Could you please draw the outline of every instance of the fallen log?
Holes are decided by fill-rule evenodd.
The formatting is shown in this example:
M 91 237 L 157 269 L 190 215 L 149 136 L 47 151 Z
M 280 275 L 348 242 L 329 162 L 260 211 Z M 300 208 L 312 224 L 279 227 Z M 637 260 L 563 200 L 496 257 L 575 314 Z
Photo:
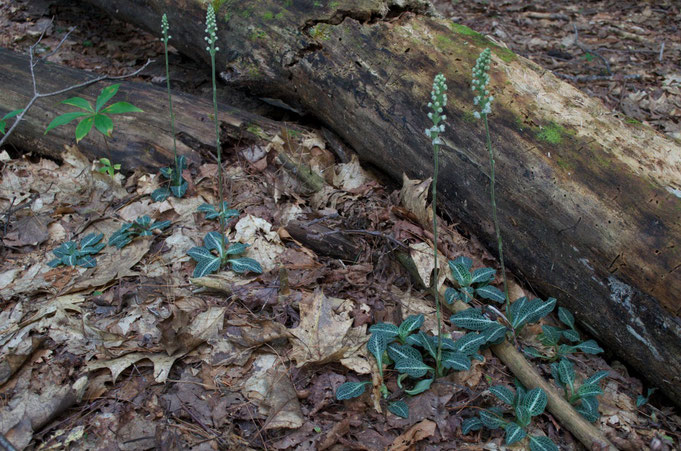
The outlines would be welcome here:
M 399 180 L 403 171 L 413 178 L 424 178 L 432 172 L 429 142 L 422 132 L 427 126 L 426 107 L 433 76 L 441 71 L 447 77 L 450 97 L 445 149 L 441 154 L 440 190 L 443 207 L 495 250 L 488 195 L 488 165 L 480 124 L 473 119 L 470 71 L 479 52 L 488 45 L 494 52 L 490 86 L 496 99 L 491 120 L 493 143 L 497 152 L 497 196 L 509 267 L 537 291 L 559 298 L 560 304 L 574 311 L 582 325 L 681 405 L 681 276 L 681 152 L 678 144 L 647 127 L 629 124 L 617 118 L 600 104 L 541 68 L 467 28 L 434 16 L 430 4 L 417 0 L 342 0 L 333 2 L 255 0 L 225 3 L 218 13 L 219 42 L 218 69 L 224 81 L 285 102 L 315 115 L 364 158 Z M 175 46 L 188 55 L 208 61 L 204 40 L 204 1 L 183 2 L 181 6 L 168 0 L 88 0 L 117 17 L 158 33 L 162 11 L 168 14 Z
M 77 144 L 80 151 L 90 159 L 105 157 L 116 163 L 122 163 L 123 172 L 139 167 L 154 171 L 173 162 L 173 140 L 167 106 L 167 90 L 146 83 L 123 81 L 114 101 L 129 101 L 145 112 L 114 116 L 114 134 L 108 139 L 110 154 L 98 132 L 93 132 Z M 75 144 L 75 122 L 53 129 L 45 136 L 44 131 L 53 118 L 76 108 L 59 103 L 69 97 L 80 96 L 94 104 L 101 88 L 115 82 L 103 81 L 95 85 L 58 96 L 42 98 L 35 103 L 7 140 L 7 144 L 58 159 L 66 147 Z M 177 152 L 195 163 L 201 161 L 201 154 L 209 155 L 215 151 L 215 132 L 211 116 L 213 109 L 211 100 L 181 93 L 173 92 L 173 101 L 177 132 Z M 0 87 L 0 118 L 5 112 L 23 108 L 33 95 L 28 56 L 0 48 Z M 220 103 L 221 137 L 224 142 L 258 138 L 253 130 L 276 134 L 281 130 L 282 124 Z M 48 63 L 36 65 L 36 75 L 39 92 L 51 92 L 96 78 L 92 73 Z

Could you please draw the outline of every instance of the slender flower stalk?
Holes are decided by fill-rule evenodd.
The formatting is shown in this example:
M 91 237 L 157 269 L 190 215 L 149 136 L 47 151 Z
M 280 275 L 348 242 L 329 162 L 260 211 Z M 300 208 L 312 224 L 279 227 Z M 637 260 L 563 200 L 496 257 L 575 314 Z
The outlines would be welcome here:
M 168 34 L 169 28 L 167 16 L 164 12 L 162 19 L 162 36 L 161 40 L 164 44 L 166 77 L 169 107 L 169 111 L 171 123 L 171 128 L 173 139 L 173 145 L 175 168 L 176 172 L 179 168 L 176 143 L 175 120 L 173 109 L 170 82 L 169 69 L 168 46 L 168 41 L 173 37 Z
M 506 310 L 507 316 L 510 315 L 510 301 L 507 278 L 505 268 L 503 253 L 503 245 L 497 213 L 497 209 L 495 197 L 495 165 L 494 154 L 491 142 L 488 120 L 488 116 L 491 112 L 491 104 L 494 99 L 487 88 L 490 79 L 489 74 L 491 55 L 491 50 L 487 47 L 480 55 L 472 71 L 472 90 L 477 94 L 474 98 L 474 104 L 479 107 L 479 111 L 474 112 L 474 117 L 483 119 L 486 135 L 486 143 L 490 160 L 490 196 L 494 223 L 496 235 L 506 302 Z M 508 320 L 513 320 L 509 316 Z
M 218 186 L 220 211 L 222 212 L 224 207 L 221 150 L 219 123 L 218 117 L 217 94 L 215 67 L 215 54 L 220 48 L 216 46 L 217 38 L 217 28 L 215 12 L 212 4 L 209 4 L 207 9 L 206 24 L 206 35 L 205 39 L 208 44 L 206 50 L 210 53 L 211 59 L 212 88 L 213 92 L 214 117 L 216 141 L 218 169 Z M 224 216 L 220 215 L 220 232 L 224 241 L 225 229 L 225 223 Z
M 434 170 L 432 186 L 433 225 L 434 249 L 434 278 L 431 285 L 432 293 L 436 303 L 436 312 L 438 327 L 438 343 L 436 361 L 436 370 L 434 378 L 437 378 L 442 372 L 441 362 L 442 350 L 442 330 L 441 309 L 438 290 L 438 255 L 437 246 L 438 240 L 437 217 L 436 207 L 437 203 L 437 185 L 439 165 L 439 149 L 442 142 L 439 134 L 444 132 L 445 128 L 444 123 L 447 117 L 443 114 L 443 109 L 447 103 L 447 89 L 446 80 L 443 74 L 438 74 L 434 79 L 431 95 L 431 101 L 427 105 L 432 111 L 428 113 L 428 117 L 432 121 L 433 125 L 430 129 L 425 129 L 425 134 L 432 140 L 434 164 Z

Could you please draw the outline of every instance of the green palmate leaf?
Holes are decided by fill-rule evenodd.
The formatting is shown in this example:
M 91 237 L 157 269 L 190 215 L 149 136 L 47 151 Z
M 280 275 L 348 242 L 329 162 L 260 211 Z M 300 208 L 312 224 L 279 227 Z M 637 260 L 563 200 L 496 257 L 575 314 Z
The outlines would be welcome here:
M 590 397 L 595 397 L 603 394 L 603 390 L 597 385 L 593 384 L 584 384 L 579 387 L 577 391 L 577 395 L 581 398 Z
M 485 335 L 473 333 L 469 333 L 455 341 L 455 350 L 462 353 L 466 355 L 471 355 L 476 353 L 479 349 L 485 342 Z
M 433 382 L 432 378 L 418 381 L 412 389 L 405 390 L 405 394 L 406 393 L 412 396 L 422 393 L 428 390 Z
M 419 329 L 424 321 L 424 314 L 419 314 L 417 315 L 411 315 L 404 320 L 400 325 L 398 329 L 399 335 L 404 338 L 411 333 Z
M 158 188 L 151 193 L 151 197 L 154 202 L 161 202 L 165 200 L 169 197 L 171 193 L 169 189 L 167 188 Z
M 525 396 L 522 403 L 528 410 L 531 416 L 537 416 L 544 412 L 547 402 L 547 396 L 545 392 L 540 388 L 535 388 L 528 391 Z
M 94 120 L 95 120 L 94 116 L 89 116 L 80 121 L 76 128 L 75 133 L 77 143 L 84 138 L 88 134 L 92 128 L 94 124 Z
M 486 268 L 480 268 L 473 271 L 471 283 L 474 284 L 489 283 L 494 277 L 496 272 L 493 268 L 489 268 L 485 267 Z
M 471 362 L 470 358 L 465 353 L 448 351 L 442 353 L 442 366 L 445 368 L 451 369 L 455 371 L 466 371 L 470 369 Z
M 601 370 L 584 380 L 583 384 L 598 384 L 601 380 L 607 376 L 608 376 L 609 372 L 605 370 Z
M 66 113 L 59 116 L 52 120 L 43 134 L 47 134 L 51 130 L 57 127 L 67 124 L 72 121 L 87 115 L 89 113 L 81 112 L 73 112 L 69 113 Z
M 509 405 L 513 405 L 515 397 L 515 393 L 508 387 L 500 385 L 489 387 L 489 391 L 503 402 Z
M 605 351 L 593 340 L 589 340 L 576 345 L 575 347 L 585 353 L 592 354 L 597 354 Z
M 106 87 L 102 89 L 96 101 L 95 111 L 99 112 L 102 107 L 117 93 L 120 86 L 120 84 L 115 84 Z
M 398 335 L 399 333 L 398 327 L 393 324 L 387 323 L 377 323 L 369 327 L 369 331 L 372 333 L 383 333 L 387 337 L 392 338 Z
M 461 257 L 458 257 L 454 260 L 450 262 L 450 268 L 452 264 L 456 264 L 460 265 L 464 267 L 466 271 L 470 271 L 471 268 L 473 263 L 472 259 L 469 257 L 463 256 L 459 256 Z
M 499 323 L 495 322 L 482 331 L 482 334 L 485 340 L 485 344 L 497 344 L 501 342 L 505 339 L 507 328 Z
M 395 368 L 398 372 L 407 374 L 413 378 L 419 378 L 424 376 L 428 371 L 432 371 L 434 369 L 419 360 L 406 358 L 401 360 L 395 364 Z
M 96 129 L 101 133 L 107 136 L 111 136 L 114 127 L 113 122 L 109 117 L 103 114 L 98 114 L 94 116 L 94 124 Z
M 392 402 L 388 404 L 388 410 L 395 415 L 405 419 L 409 417 L 409 408 L 405 401 L 400 400 L 398 401 Z
M 521 426 L 525 427 L 530 424 L 532 415 L 531 415 L 529 410 L 524 404 L 520 404 L 515 406 L 515 412 L 516 420 Z
M 530 451 L 558 451 L 558 448 L 553 441 L 551 441 L 548 437 L 542 436 L 535 436 L 531 435 L 529 440 L 530 446 Z
M 372 333 L 368 342 L 367 345 L 368 350 L 373 354 L 377 362 L 379 369 L 382 375 L 383 354 L 387 348 L 387 340 L 386 336 L 381 333 Z
M 506 432 L 505 435 L 505 445 L 511 445 L 520 441 L 525 438 L 526 434 L 525 430 L 516 423 L 514 422 L 509 422 L 504 427 Z
M 471 285 L 472 277 L 468 269 L 464 265 L 457 263 L 453 261 L 449 261 L 449 266 L 451 270 L 452 275 L 457 281 L 461 287 L 463 287 Z
M 563 336 L 568 340 L 574 343 L 580 341 L 581 337 L 577 331 L 572 329 L 567 329 L 569 330 L 563 330 Z
M 575 322 L 573 314 L 568 310 L 562 307 L 559 307 L 558 312 L 558 316 L 561 322 L 562 322 L 566 325 L 571 329 L 575 329 Z
M 501 409 L 494 407 L 486 410 L 481 410 L 479 416 L 481 421 L 486 428 L 493 430 L 498 429 L 504 426 L 507 422 L 503 417 Z
M 547 346 L 553 346 L 557 345 L 562 335 L 563 330 L 553 326 L 543 325 L 542 328 L 542 333 L 538 336 L 540 342 Z
M 487 285 L 482 287 L 475 289 L 475 293 L 481 298 L 493 301 L 499 303 L 505 302 L 505 294 L 500 290 L 495 287 L 490 285 Z
M 249 244 L 241 243 L 232 243 L 234 244 L 230 244 L 225 253 L 227 255 L 239 255 L 244 253 L 250 245 Z
M 470 330 L 481 331 L 494 324 L 496 324 L 496 321 L 491 320 L 483 316 L 483 315 L 479 309 L 471 308 L 454 314 L 450 317 L 450 321 L 456 326 Z
M 336 393 L 336 400 L 343 400 L 355 398 L 359 396 L 364 393 L 366 385 L 370 384 L 372 382 L 369 381 L 365 382 L 348 382 L 344 383 L 337 388 Z
M 96 112 L 95 111 L 90 103 L 85 99 L 78 97 L 72 97 L 60 103 L 77 107 L 92 113 Z
M 593 422 L 597 421 L 600 416 L 598 409 L 598 400 L 594 397 L 586 397 L 581 399 L 579 405 L 575 407 L 575 410 L 581 415 L 589 422 Z
M 241 257 L 239 258 L 226 260 L 231 265 L 231 269 L 235 272 L 240 274 L 247 272 L 252 272 L 258 274 L 262 274 L 263 271 L 261 265 L 255 260 L 251 258 L 245 257 Z
M 444 296 L 445 300 L 448 304 L 452 304 L 459 299 L 459 291 L 451 287 L 447 287 Z
M 105 108 L 100 112 L 110 114 L 121 114 L 137 112 L 143 112 L 143 110 L 127 102 L 121 101 L 122 102 L 117 102 Z
M 422 360 L 422 357 L 419 351 L 412 347 L 408 345 L 400 345 L 396 343 L 390 343 L 387 348 L 388 356 L 395 362 L 399 362 L 399 361 L 407 358 L 417 360 Z
M 484 425 L 480 418 L 476 417 L 472 417 L 464 420 L 461 426 L 462 434 L 466 435 L 470 432 L 480 430 Z
M 575 375 L 574 368 L 571 362 L 564 358 L 558 363 L 557 370 L 558 374 L 561 382 L 565 385 L 569 385 L 574 392 L 574 383 Z

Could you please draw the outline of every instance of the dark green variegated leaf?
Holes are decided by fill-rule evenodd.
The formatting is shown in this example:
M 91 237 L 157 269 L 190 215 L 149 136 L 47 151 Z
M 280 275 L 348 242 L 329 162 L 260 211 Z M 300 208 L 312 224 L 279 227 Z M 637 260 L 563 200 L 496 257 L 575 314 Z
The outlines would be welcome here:
M 405 341 L 407 345 L 422 347 L 420 338 L 416 335 L 408 335 Z
M 510 308 L 510 312 L 509 319 L 515 318 L 519 313 L 527 302 L 527 298 L 523 296 L 517 299 L 513 302 L 511 303 Z
M 530 413 L 529 409 L 522 403 L 515 406 L 515 412 L 516 420 L 521 426 L 525 427 L 530 424 L 532 415 Z
M 648 398 L 642 395 L 638 395 L 636 401 L 636 407 L 639 408 L 646 404 L 648 402 Z
M 495 287 L 490 285 L 487 285 L 482 287 L 475 289 L 475 292 L 478 297 L 496 302 L 501 303 L 505 302 L 505 294 L 500 290 Z
M 513 328 L 517 329 L 530 322 L 530 319 L 536 316 L 537 311 L 541 311 L 543 304 L 540 299 L 533 299 L 533 300 L 525 302 L 516 315 L 513 316 L 512 323 Z
M 473 287 L 467 286 L 469 287 L 461 287 L 459 291 L 459 299 L 463 302 L 467 304 L 471 302 L 474 298 L 474 293 L 475 291 Z
M 585 353 L 592 354 L 597 354 L 605 351 L 597 344 L 595 340 L 589 340 L 575 345 L 575 347 Z
M 560 377 L 558 369 L 558 363 L 551 363 L 550 366 L 551 375 L 558 385 L 564 388 L 565 386 Z
M 91 268 L 96 267 L 96 259 L 90 255 L 85 255 L 78 258 L 77 265 L 86 268 Z
M 471 355 L 477 352 L 480 347 L 485 343 L 485 336 L 481 334 L 473 333 L 469 333 L 455 341 L 455 346 L 457 351 L 463 353 L 467 355 Z
M 552 312 L 555 307 L 557 300 L 551 297 L 544 302 L 538 299 L 536 300 L 539 307 L 535 310 L 528 320 L 528 323 L 533 323 L 537 322 L 542 318 Z
M 377 362 L 378 367 L 382 374 L 383 355 L 387 348 L 387 340 L 386 336 L 381 333 L 372 333 L 369 340 L 367 344 L 368 349 L 374 356 Z
M 500 385 L 496 385 L 489 388 L 489 391 L 503 402 L 509 405 L 513 405 L 515 396 L 515 393 L 509 387 Z
M 485 330 L 488 327 L 496 322 L 483 316 L 479 309 L 471 308 L 454 314 L 450 318 L 451 323 L 459 327 L 470 330 L 479 331 Z
M 466 371 L 470 369 L 471 361 L 469 357 L 465 354 L 460 352 L 454 352 L 448 351 L 442 353 L 442 366 L 446 368 L 451 369 L 455 371 Z
M 566 325 L 571 329 L 575 329 L 575 322 L 573 314 L 568 310 L 562 307 L 559 307 L 558 312 L 558 316 L 561 322 L 562 322 Z
M 561 357 L 573 353 L 577 351 L 577 347 L 565 344 L 561 344 L 558 348 L 558 356 Z
M 227 255 L 236 255 L 243 254 L 247 249 L 250 245 L 249 244 L 241 243 L 232 243 L 234 244 L 230 244 L 225 253 Z
M 493 268 L 489 268 L 485 267 L 486 268 L 480 268 L 473 271 L 471 284 L 482 284 L 489 283 L 494 277 L 496 272 Z
M 178 198 L 182 198 L 186 192 L 188 188 L 188 184 L 186 180 L 182 177 L 179 184 L 172 184 L 169 188 L 170 192 L 172 193 L 174 197 Z
M 547 402 L 547 396 L 545 392 L 540 388 L 535 388 L 528 391 L 525 396 L 522 403 L 528 410 L 531 416 L 535 416 L 539 415 L 544 412 Z
M 501 409 L 493 407 L 487 410 L 481 410 L 479 416 L 481 421 L 486 428 L 493 430 L 498 429 L 504 426 L 507 422 L 503 418 Z
M 581 398 L 588 397 L 595 397 L 603 394 L 603 390 L 597 385 L 593 384 L 584 384 L 579 387 L 577 391 L 577 395 Z
M 85 248 L 90 246 L 94 246 L 94 245 L 102 240 L 103 236 L 103 234 L 96 234 L 92 233 L 94 234 L 89 234 L 82 239 L 80 243 L 81 248 Z
M 173 175 L 173 169 L 169 167 L 164 167 L 159 170 L 159 171 L 162 176 L 167 179 L 171 179 Z
M 388 355 L 393 362 L 397 362 L 403 359 L 407 358 L 417 360 L 422 360 L 422 357 L 419 351 L 412 347 L 408 345 L 400 345 L 397 343 L 390 343 L 387 348 Z
M 193 247 L 186 253 L 197 262 L 193 275 L 195 278 L 204 276 L 210 274 L 219 270 L 221 261 L 219 257 L 213 254 L 209 250 L 204 247 Z
M 157 221 L 153 223 L 150 227 L 150 230 L 156 229 L 161 230 L 165 229 L 171 225 L 171 221 L 170 220 L 166 220 L 164 221 Z
M 432 370 L 432 368 L 419 360 L 406 358 L 399 361 L 395 363 L 395 368 L 398 372 L 407 374 L 413 378 L 419 378 L 424 376 L 427 372 Z
M 561 381 L 564 385 L 569 385 L 572 390 L 574 386 L 575 373 L 574 368 L 571 362 L 567 359 L 563 358 L 558 364 L 557 368 L 559 377 Z
M 530 444 L 530 451 L 559 451 L 558 447 L 555 444 L 552 440 L 545 436 L 533 436 L 531 435 L 529 440 Z
M 409 408 L 405 401 L 400 400 L 398 401 L 392 402 L 388 404 L 388 410 L 392 413 L 399 417 L 407 419 L 409 416 Z
M 197 209 L 198 212 L 207 213 L 216 213 L 216 210 L 214 206 L 210 204 L 206 203 L 200 205 Z
M 563 331 L 563 336 L 568 340 L 574 343 L 580 341 L 581 337 L 577 331 L 572 329 L 568 329 Z
M 62 262 L 61 258 L 57 258 L 48 262 L 47 265 L 53 268 L 54 268 L 62 264 Z
M 437 352 L 437 344 L 426 334 L 422 331 L 417 332 L 419 333 L 413 335 L 418 337 L 420 345 L 423 348 L 434 358 L 436 358 Z
M 597 421 L 600 416 L 598 409 L 598 400 L 594 397 L 585 397 L 580 400 L 580 404 L 574 409 L 588 421 L 593 422 Z
M 562 335 L 563 330 L 559 328 L 547 325 L 542 325 L 542 332 L 538 337 L 541 343 L 547 346 L 553 346 L 557 345 Z
M 469 257 L 463 256 L 459 256 L 461 257 L 458 257 L 454 260 L 449 262 L 450 266 L 453 264 L 458 264 L 462 266 L 467 270 L 465 271 L 469 271 L 472 266 L 473 262 L 471 258 Z
M 464 420 L 461 425 L 462 434 L 466 435 L 470 432 L 480 430 L 484 425 L 480 418 L 476 417 L 472 417 Z
M 516 394 L 514 401 L 514 406 L 522 404 L 526 395 L 527 391 L 523 385 L 516 379 L 514 381 L 515 384 Z
M 458 290 L 455 289 L 451 287 L 447 287 L 444 296 L 445 300 L 448 304 L 452 304 L 458 300 L 459 300 L 459 295 L 460 297 Z
M 72 255 L 66 255 L 62 257 L 62 263 L 68 266 L 73 266 L 77 265 L 78 259 L 78 255 L 74 254 Z
M 161 202 L 165 200 L 169 197 L 171 193 L 169 189 L 164 187 L 165 188 L 159 188 L 155 190 L 151 193 L 151 199 L 155 202 Z
M 453 351 L 457 351 L 457 348 L 455 342 L 450 338 L 445 338 L 447 337 L 443 338 L 442 339 L 442 347 L 441 345 L 442 350 Z M 436 346 L 437 344 L 437 339 L 436 341 Z
M 219 256 L 223 257 L 225 251 L 225 247 L 227 240 L 219 232 L 215 231 L 211 231 L 206 234 L 204 238 L 204 247 L 209 250 L 214 250 L 218 251 Z
M 458 282 L 461 287 L 469 286 L 471 285 L 472 277 L 468 269 L 464 265 L 460 264 L 450 261 L 449 264 L 453 278 Z
M 251 258 L 245 257 L 241 257 L 234 259 L 228 259 L 227 261 L 231 266 L 232 271 L 240 274 L 248 272 L 252 272 L 258 274 L 262 274 L 263 271 L 261 265 L 255 260 Z
M 412 389 L 405 390 L 406 393 L 412 396 L 425 392 L 429 389 L 433 381 L 432 377 L 431 379 L 424 379 L 417 382 Z
M 520 441 L 525 438 L 526 434 L 525 430 L 518 425 L 518 424 L 514 422 L 510 422 L 505 425 L 505 445 L 511 445 Z
M 369 331 L 372 333 L 383 333 L 387 337 L 391 338 L 397 336 L 399 332 L 398 327 L 392 324 L 388 323 L 377 323 L 369 327 Z
M 336 391 L 336 400 L 343 400 L 355 398 L 359 396 L 364 393 L 366 385 L 371 383 L 367 381 L 368 382 L 347 382 L 340 385 Z
M 608 376 L 609 372 L 605 370 L 601 370 L 584 380 L 583 384 L 597 384 L 604 378 Z
M 398 329 L 399 335 L 404 339 L 408 335 L 414 331 L 418 330 L 424 322 L 424 314 L 419 314 L 417 315 L 411 315 L 404 320 L 400 325 Z
M 497 344 L 501 342 L 505 339 L 506 333 L 508 329 L 504 326 L 496 322 L 493 323 L 481 332 L 485 340 L 485 344 Z
M 535 348 L 530 346 L 526 347 L 525 346 L 522 350 L 523 353 L 528 356 L 534 358 L 545 358 L 545 356 L 539 351 Z
M 99 253 L 106 245 L 106 243 L 98 243 L 98 244 L 81 248 L 79 252 L 82 255 L 93 255 Z

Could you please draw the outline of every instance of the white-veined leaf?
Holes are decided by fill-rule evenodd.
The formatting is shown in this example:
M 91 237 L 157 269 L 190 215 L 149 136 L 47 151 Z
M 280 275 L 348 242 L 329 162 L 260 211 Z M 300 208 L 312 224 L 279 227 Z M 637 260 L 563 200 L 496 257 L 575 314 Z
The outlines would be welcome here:
M 475 289 L 475 293 L 481 298 L 494 301 L 494 302 L 501 303 L 505 302 L 505 294 L 500 290 L 495 287 L 490 285 L 488 285 Z
M 584 380 L 583 384 L 597 384 L 604 378 L 609 375 L 609 371 L 603 370 L 601 370 Z
M 591 397 L 595 397 L 603 394 L 603 390 L 597 385 L 593 384 L 583 384 L 578 388 L 577 393 L 580 398 Z
M 479 331 L 485 330 L 488 327 L 497 322 L 484 317 L 483 314 L 478 309 L 472 308 L 456 313 L 449 318 L 451 322 L 458 327 L 470 330 Z
M 230 244 L 226 251 L 226 255 L 236 255 L 243 254 L 247 249 L 250 245 L 249 244 L 241 243 L 232 243 L 234 244 Z
M 479 268 L 473 271 L 471 283 L 474 284 L 483 283 L 487 283 L 491 281 L 494 277 L 496 272 L 493 268 L 489 268 L 485 267 L 486 268 Z
M 451 270 L 452 275 L 457 281 L 461 287 L 470 286 L 472 279 L 472 277 L 468 269 L 464 266 L 460 264 L 450 261 L 449 266 Z
M 569 385 L 572 390 L 574 389 L 574 383 L 575 373 L 574 368 L 571 362 L 567 359 L 563 358 L 558 364 L 557 368 L 560 379 L 563 384 Z
M 511 303 L 510 308 L 510 318 L 508 319 L 515 318 L 518 314 L 519 312 L 524 306 L 528 299 L 524 296 L 517 299 L 513 302 Z
M 590 354 L 597 354 L 605 351 L 597 344 L 595 340 L 589 340 L 578 344 L 574 346 L 583 352 Z
M 558 451 L 558 448 L 553 441 L 547 437 L 543 436 L 534 436 L 530 435 L 530 451 Z
M 462 434 L 466 435 L 467 434 L 472 431 L 476 431 L 482 429 L 483 425 L 482 421 L 477 417 L 472 417 L 468 418 L 463 421 L 461 426 Z
M 489 388 L 490 392 L 503 402 L 509 405 L 513 405 L 515 397 L 515 393 L 508 387 L 500 385 L 496 385 Z
M 404 320 L 400 325 L 398 329 L 399 335 L 404 339 L 407 335 L 420 328 L 424 321 L 424 314 L 419 314 L 417 315 L 411 315 Z
M 77 261 L 77 265 L 78 265 L 85 268 L 91 268 L 96 267 L 96 259 L 94 258 L 90 255 L 85 255 L 80 257 Z
M 450 266 L 452 265 L 450 264 L 458 264 L 463 266 L 466 270 L 467 271 L 469 271 L 472 266 L 473 262 L 471 258 L 469 257 L 463 256 L 459 256 L 461 257 L 458 257 L 454 260 L 449 262 Z
M 559 320 L 569 327 L 570 329 L 574 329 L 575 327 L 575 322 L 573 314 L 568 310 L 562 307 L 559 307 L 558 312 L 558 314 Z
M 515 412 L 516 420 L 521 426 L 525 427 L 529 425 L 531 421 L 531 415 L 529 410 L 526 406 L 521 403 L 515 406 Z
M 424 333 L 423 331 L 419 331 L 415 336 L 417 336 L 419 340 L 420 346 L 424 348 L 433 358 L 436 358 L 437 352 L 437 348 L 435 343 L 431 340 L 429 336 Z
M 528 391 L 525 396 L 523 400 L 523 404 L 528 410 L 531 416 L 535 416 L 539 415 L 544 412 L 547 402 L 547 396 L 545 392 L 540 388 L 535 388 Z
M 498 429 L 504 426 L 508 422 L 503 419 L 501 410 L 495 407 L 485 410 L 481 410 L 479 414 L 480 419 L 486 428 L 493 430 Z
M 151 193 L 151 199 L 155 202 L 161 202 L 167 199 L 170 195 L 171 194 L 169 189 L 164 187 L 165 188 L 159 188 L 155 190 Z
M 409 417 L 409 408 L 405 401 L 400 400 L 398 401 L 392 402 L 388 404 L 388 410 L 397 416 L 406 419 Z
M 444 297 L 446 302 L 449 304 L 453 304 L 455 302 L 459 299 L 459 291 L 451 287 L 447 287 L 445 291 Z
M 455 346 L 457 351 L 463 353 L 467 355 L 471 355 L 477 353 L 478 349 L 485 343 L 485 336 L 481 334 L 473 333 L 469 333 L 455 341 Z
M 241 274 L 249 271 L 258 274 L 262 274 L 263 271 L 261 265 L 255 260 L 251 258 L 245 257 L 233 259 L 226 260 L 231 266 L 232 271 Z
M 577 331 L 572 329 L 568 329 L 563 331 L 563 336 L 568 340 L 574 343 L 580 341 L 581 337 Z
M 94 234 L 89 234 L 82 239 L 80 243 L 81 248 L 85 248 L 90 246 L 94 246 L 97 243 L 103 238 L 103 234 L 96 234 L 92 233 Z
M 336 392 L 336 400 L 343 400 L 355 398 L 359 396 L 364 393 L 366 385 L 372 383 L 368 381 L 366 382 L 346 382 L 339 386 Z
M 422 357 L 419 351 L 412 347 L 408 345 L 400 345 L 397 343 L 390 343 L 387 348 L 388 355 L 395 363 L 403 359 L 408 358 L 418 360 L 422 360 Z
M 574 409 L 579 413 L 589 422 L 593 422 L 597 421 L 600 415 L 598 409 L 598 400 L 594 397 L 586 397 L 581 399 L 580 404 Z
M 469 357 L 465 354 L 460 352 L 454 352 L 448 351 L 442 353 L 442 361 L 441 363 L 443 367 L 457 371 L 466 371 L 470 369 L 471 361 Z
M 485 340 L 485 344 L 496 344 L 502 342 L 505 338 L 507 330 L 507 327 L 495 322 L 482 331 L 482 334 Z
M 387 323 L 377 323 L 369 327 L 369 331 L 372 333 L 382 333 L 387 336 L 391 338 L 397 336 L 399 332 L 398 327 L 393 324 Z
M 209 250 L 214 250 L 218 251 L 219 256 L 224 257 L 225 247 L 227 241 L 223 235 L 219 232 L 215 231 L 211 231 L 206 234 L 204 238 L 204 247 Z
M 525 430 L 520 427 L 516 422 L 510 422 L 505 425 L 505 445 L 511 445 L 518 442 L 524 438 L 525 438 L 526 434 Z
M 419 360 L 406 358 L 401 360 L 395 364 L 395 368 L 398 372 L 407 374 L 413 378 L 419 378 L 424 376 L 428 371 L 432 370 L 432 368 Z
M 383 362 L 382 360 L 383 354 L 387 348 L 387 341 L 386 336 L 381 333 L 372 333 L 369 340 L 368 339 L 367 348 L 374 356 L 377 362 L 378 367 L 382 375 L 382 366 Z
M 542 332 L 538 337 L 541 343 L 547 346 L 553 346 L 557 345 L 562 335 L 563 330 L 559 328 L 552 326 L 546 325 L 542 325 Z
M 557 300 L 551 297 L 546 300 L 548 301 L 542 302 L 541 300 L 537 299 L 538 308 L 536 308 L 528 320 L 528 323 L 533 323 L 537 322 L 542 318 L 552 312 L 555 307 Z

